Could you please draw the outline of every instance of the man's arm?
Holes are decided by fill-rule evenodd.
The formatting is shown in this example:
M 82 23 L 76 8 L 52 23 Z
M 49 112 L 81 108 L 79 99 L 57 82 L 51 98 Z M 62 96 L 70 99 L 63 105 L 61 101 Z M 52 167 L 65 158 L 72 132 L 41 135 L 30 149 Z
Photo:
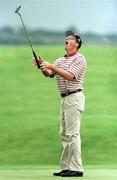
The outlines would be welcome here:
M 54 72 L 52 70 L 48 69 L 43 70 L 41 67 L 41 71 L 45 77 L 53 77 L 54 76 Z
M 56 66 L 47 62 L 43 61 L 40 66 L 41 66 L 42 71 L 48 70 L 52 70 L 50 71 L 53 72 L 55 74 L 57 74 L 64 78 L 68 80 L 71 80 L 75 78 L 74 74 L 73 74 L 70 72 L 61 68 L 59 68 Z

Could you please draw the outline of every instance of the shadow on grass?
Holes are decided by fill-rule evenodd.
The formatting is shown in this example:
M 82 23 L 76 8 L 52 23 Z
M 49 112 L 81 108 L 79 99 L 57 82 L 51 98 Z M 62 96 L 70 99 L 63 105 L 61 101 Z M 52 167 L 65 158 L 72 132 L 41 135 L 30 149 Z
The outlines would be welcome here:
M 20 166 L 10 167 L 6 166 L 2 167 L 4 166 L 0 167 L 0 180 L 38 180 L 50 180 L 54 179 L 58 180 L 64 177 L 55 177 L 51 174 L 56 171 L 59 171 L 59 168 L 54 166 Z M 84 177 L 80 177 L 81 180 L 81 178 L 84 180 L 116 180 L 117 178 L 117 166 L 100 166 L 96 165 L 98 166 L 86 166 L 84 172 Z M 73 180 L 74 178 L 75 177 L 71 177 L 70 180 Z M 70 178 L 65 178 L 65 180 L 69 179 Z

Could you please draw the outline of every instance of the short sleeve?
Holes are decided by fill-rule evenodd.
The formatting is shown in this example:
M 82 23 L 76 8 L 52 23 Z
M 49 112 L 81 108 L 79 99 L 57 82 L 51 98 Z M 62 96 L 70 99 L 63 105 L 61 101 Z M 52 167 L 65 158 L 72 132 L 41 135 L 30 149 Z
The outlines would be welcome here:
M 79 58 L 66 70 L 72 73 L 75 77 L 77 79 L 80 73 L 85 71 L 86 67 L 86 60 L 85 59 L 81 57 L 82 58 Z

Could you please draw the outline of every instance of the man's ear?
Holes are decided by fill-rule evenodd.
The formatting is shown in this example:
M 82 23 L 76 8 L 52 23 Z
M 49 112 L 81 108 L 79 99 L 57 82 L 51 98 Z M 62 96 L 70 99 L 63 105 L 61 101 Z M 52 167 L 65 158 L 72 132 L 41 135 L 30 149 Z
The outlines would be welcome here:
M 75 46 L 78 50 L 79 44 L 78 42 L 75 42 Z

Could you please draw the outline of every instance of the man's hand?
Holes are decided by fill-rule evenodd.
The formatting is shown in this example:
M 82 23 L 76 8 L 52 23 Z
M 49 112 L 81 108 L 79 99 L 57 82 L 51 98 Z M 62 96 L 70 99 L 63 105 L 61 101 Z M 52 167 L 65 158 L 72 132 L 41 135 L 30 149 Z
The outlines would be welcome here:
M 52 67 L 52 64 L 48 63 L 47 61 L 43 61 L 40 65 L 41 66 L 41 70 L 44 71 L 50 69 L 51 71 Z
M 50 67 L 46 66 L 50 63 L 47 62 L 42 60 L 43 59 L 38 58 L 40 64 L 40 68 L 43 74 L 43 75 L 47 77 L 48 75 L 50 77 L 54 74 L 52 70 L 48 68 Z M 32 60 L 32 64 L 35 66 L 37 66 L 36 61 L 35 63 L 35 59 L 33 56 Z M 40 62 L 41 59 L 41 64 Z
M 53 70 L 51 68 L 52 64 L 48 63 L 47 61 L 43 61 L 40 65 L 41 70 L 44 75 L 47 76 L 52 77 L 54 74 Z

